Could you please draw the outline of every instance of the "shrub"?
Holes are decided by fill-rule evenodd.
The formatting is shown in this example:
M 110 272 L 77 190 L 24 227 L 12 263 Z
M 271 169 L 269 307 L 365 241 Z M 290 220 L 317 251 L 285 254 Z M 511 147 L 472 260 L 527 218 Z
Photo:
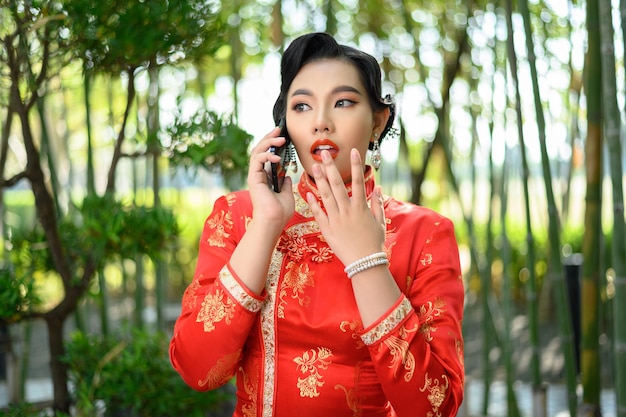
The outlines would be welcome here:
M 185 384 L 170 364 L 168 353 L 168 340 L 164 333 L 150 333 L 140 330 L 131 330 L 129 337 L 104 337 L 76 332 L 66 344 L 66 355 L 64 360 L 68 365 L 76 409 L 84 415 L 95 415 L 100 403 L 104 403 L 107 416 L 172 417 L 176 416 L 203 417 L 229 399 L 223 391 L 199 392 L 193 390 Z

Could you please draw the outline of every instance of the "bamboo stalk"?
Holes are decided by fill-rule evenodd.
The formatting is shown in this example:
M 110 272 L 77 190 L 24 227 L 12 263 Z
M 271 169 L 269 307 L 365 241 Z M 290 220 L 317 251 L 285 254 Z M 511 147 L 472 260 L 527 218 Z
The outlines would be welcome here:
M 526 153 L 526 148 L 523 129 L 523 117 L 521 109 L 521 97 L 518 78 L 517 58 L 513 42 L 514 37 L 512 20 L 513 8 L 511 0 L 506 0 L 507 10 L 507 48 L 512 80 L 515 92 L 515 108 L 522 166 L 522 181 L 524 192 L 524 203 L 526 227 L 527 255 L 528 284 L 526 288 L 526 298 L 531 348 L 531 381 L 533 388 L 533 393 L 539 392 L 537 388 L 543 383 L 540 369 L 540 346 L 537 284 L 537 280 L 535 268 L 536 260 L 530 204 L 529 177 L 529 170 Z
M 93 136 L 91 126 L 91 109 L 90 98 L 92 74 L 85 69 L 84 72 L 83 84 L 84 94 L 85 116 L 85 123 L 87 138 L 87 168 L 86 186 L 88 195 L 95 195 L 95 174 L 93 148 Z
M 553 288 L 558 312 L 557 316 L 559 325 L 564 361 L 569 410 L 571 416 L 575 416 L 577 408 L 577 379 L 575 357 L 572 339 L 572 322 L 569 312 L 566 286 L 564 279 L 564 270 L 561 258 L 560 231 L 560 217 L 556 204 L 552 184 L 552 177 L 549 157 L 546 144 L 545 122 L 538 80 L 537 70 L 535 60 L 533 36 L 530 19 L 530 13 L 527 0 L 520 0 L 518 4 L 520 13 L 522 15 L 525 32 L 526 48 L 531 76 L 534 101 L 541 154 L 542 165 L 549 216 L 548 228 L 550 247 L 548 264 L 552 274 Z
M 617 417 L 626 417 L 626 326 L 615 318 L 624 317 L 624 303 L 626 303 L 626 273 L 622 268 L 621 271 L 614 279 L 615 296 L 613 301 L 614 311 L 614 330 L 615 386 Z M 620 10 L 622 33 L 622 39 L 626 42 L 626 0 L 620 0 Z M 616 255 L 616 259 L 624 259 L 625 254 L 620 257 Z M 622 249 L 622 255 L 626 249 Z M 624 244 L 623 240 L 620 244 Z
M 500 234 L 502 243 L 501 250 L 501 258 L 503 265 L 503 294 L 504 300 L 502 310 L 503 310 L 505 339 L 503 341 L 503 357 L 505 362 L 507 393 L 507 405 L 508 417 L 517 417 L 521 416 L 514 388 L 515 371 L 513 363 L 513 344 L 511 338 L 511 323 L 513 319 L 513 312 L 511 307 L 514 303 L 511 282 L 512 278 L 507 271 L 507 266 L 510 265 L 511 259 L 510 242 L 507 235 L 506 218 L 506 214 L 508 205 L 507 192 L 506 192 L 508 180 L 507 171 L 507 155 L 505 146 L 505 159 L 502 168 L 499 187 L 497 191 L 500 201 L 500 216 L 501 230 Z M 492 188 L 496 193 L 496 186 L 493 171 L 493 154 L 490 152 L 489 164 L 492 175 Z
M 602 87 L 603 95 L 602 104 L 604 108 L 606 130 L 605 135 L 609 151 L 613 201 L 613 213 L 612 256 L 611 260 L 615 275 L 614 283 L 615 287 L 615 295 L 613 300 L 614 314 L 613 320 L 614 338 L 614 353 L 615 391 L 618 417 L 626 417 L 626 327 L 621 319 L 626 312 L 624 306 L 626 302 L 626 246 L 625 241 L 626 235 L 624 217 L 623 173 L 622 158 L 620 110 L 617 101 L 617 89 L 615 75 L 615 69 L 614 32 L 612 24 L 612 13 L 610 1 L 599 1 L 599 21 L 604 22 L 600 31 L 602 47 Z
M 476 264 L 480 278 L 481 286 L 480 291 L 482 308 L 485 315 L 490 312 L 490 302 L 489 298 L 492 293 L 492 275 L 491 268 L 493 261 L 492 249 L 493 241 L 491 232 L 493 212 L 492 208 L 494 192 L 493 187 L 493 174 L 490 169 L 490 194 L 488 208 L 488 216 L 486 228 L 484 259 L 480 259 L 476 256 Z M 483 344 L 482 348 L 483 358 L 483 376 L 485 388 L 483 392 L 483 414 L 487 415 L 488 413 L 490 390 L 489 388 L 492 382 L 492 378 L 490 354 L 493 346 L 491 327 L 492 323 L 488 320 L 483 320 Z M 473 191 L 471 199 L 471 208 L 477 207 L 476 200 L 477 192 L 475 192 L 476 186 L 476 164 L 472 164 L 471 174 Z M 476 149 L 476 133 L 474 128 L 471 155 L 475 155 Z M 475 231 L 473 231 L 471 236 L 475 236 Z
M 158 105 L 160 96 L 159 79 L 159 68 L 155 65 L 149 68 L 150 87 L 148 101 L 148 147 L 151 151 L 152 175 L 153 203 L 154 207 L 158 207 L 162 204 L 160 199 L 161 185 L 161 175 L 159 166 L 160 146 L 157 136 L 160 124 L 159 109 Z M 156 320 L 157 318 L 156 328 L 160 331 L 166 331 L 165 305 L 166 303 L 166 286 L 168 281 L 167 266 L 164 260 L 160 259 L 153 260 L 155 267 L 155 292 Z
M 583 254 L 584 258 L 581 297 L 581 382 L 583 390 L 580 416 L 592 416 L 599 412 L 600 388 L 599 319 L 599 285 L 601 273 L 600 261 L 602 250 L 602 223 L 601 219 L 602 207 L 603 152 L 602 79 L 602 64 L 600 29 L 607 24 L 600 25 L 599 4 L 596 0 L 589 0 L 587 4 L 587 15 L 588 47 L 585 65 L 585 89 L 588 106 L 588 121 L 587 138 L 585 144 L 587 188 L 585 215 L 585 230 L 583 244 Z
M 475 230 L 475 225 L 472 217 L 464 206 L 457 178 L 452 167 L 452 154 L 449 146 L 449 142 L 446 128 L 440 128 L 441 147 L 445 156 L 444 161 L 450 183 L 459 201 L 460 210 L 468 229 L 468 235 L 470 242 L 469 246 L 471 261 L 478 274 L 483 277 L 491 267 L 485 269 L 485 262 L 481 262 L 478 253 L 479 247 Z M 502 327 L 497 325 L 494 318 L 503 316 L 499 306 L 493 299 L 493 294 L 484 288 L 481 288 L 483 311 L 484 332 L 486 333 L 484 341 L 490 346 L 483 346 L 483 350 L 488 352 L 492 346 L 491 340 L 495 341 L 493 345 L 501 348 L 504 338 Z M 484 373 L 483 380 L 484 387 L 483 410 L 483 415 L 488 415 L 489 398 L 491 381 L 491 367 L 489 355 L 485 355 Z

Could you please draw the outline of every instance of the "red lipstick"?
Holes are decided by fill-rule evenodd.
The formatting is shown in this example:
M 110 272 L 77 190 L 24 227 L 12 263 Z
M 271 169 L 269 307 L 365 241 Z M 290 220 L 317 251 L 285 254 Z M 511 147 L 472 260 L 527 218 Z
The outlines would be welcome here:
M 337 156 L 339 151 L 339 147 L 334 142 L 327 138 L 323 138 L 325 139 L 320 139 L 315 141 L 312 145 L 310 149 L 312 155 L 314 160 L 321 163 L 321 151 L 326 149 L 334 160 Z

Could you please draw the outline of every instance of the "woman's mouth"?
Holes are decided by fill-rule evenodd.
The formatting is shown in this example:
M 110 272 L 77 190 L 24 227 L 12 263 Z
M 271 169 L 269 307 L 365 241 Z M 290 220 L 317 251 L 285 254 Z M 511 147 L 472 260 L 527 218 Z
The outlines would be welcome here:
M 329 139 L 321 139 L 314 142 L 310 149 L 313 159 L 318 162 L 321 162 L 321 152 L 326 149 L 334 160 L 337 157 L 339 150 L 338 146 L 333 142 Z

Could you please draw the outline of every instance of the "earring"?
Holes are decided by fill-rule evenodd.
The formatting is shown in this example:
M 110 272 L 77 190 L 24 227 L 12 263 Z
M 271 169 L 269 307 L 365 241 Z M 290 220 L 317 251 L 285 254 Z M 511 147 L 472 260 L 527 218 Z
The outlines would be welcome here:
M 373 167 L 377 170 L 379 169 L 382 161 L 382 157 L 379 145 L 378 137 L 378 133 L 374 132 L 374 139 L 372 152 L 370 158 Z
M 290 143 L 288 147 L 287 153 L 288 163 L 293 173 L 297 173 L 298 169 L 296 152 L 293 143 Z

